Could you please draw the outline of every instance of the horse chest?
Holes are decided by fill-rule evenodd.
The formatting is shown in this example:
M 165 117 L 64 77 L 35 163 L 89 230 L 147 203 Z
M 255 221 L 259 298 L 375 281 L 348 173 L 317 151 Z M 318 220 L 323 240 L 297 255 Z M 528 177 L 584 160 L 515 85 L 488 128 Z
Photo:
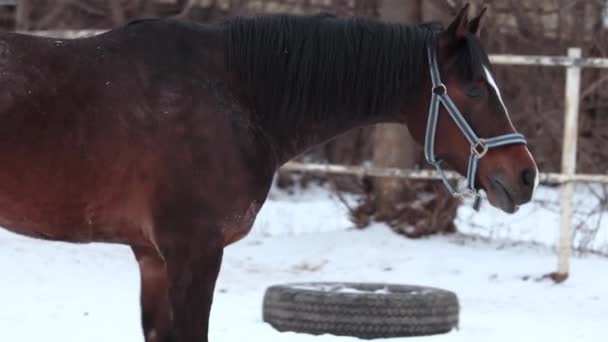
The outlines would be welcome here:
M 262 203 L 256 201 L 252 201 L 244 212 L 231 215 L 222 221 L 221 228 L 224 239 L 224 245 L 226 246 L 240 240 L 248 234 L 253 226 L 256 217 L 261 207 Z

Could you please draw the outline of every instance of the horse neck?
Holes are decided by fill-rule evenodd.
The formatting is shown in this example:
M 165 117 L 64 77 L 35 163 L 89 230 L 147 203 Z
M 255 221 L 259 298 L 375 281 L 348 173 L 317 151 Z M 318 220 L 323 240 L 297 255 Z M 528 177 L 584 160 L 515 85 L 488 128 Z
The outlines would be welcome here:
M 329 116 L 322 118 L 303 120 L 296 125 L 288 127 L 274 128 L 270 125 L 261 128 L 265 137 L 272 154 L 274 156 L 277 167 L 313 148 L 343 134 L 355 129 L 381 123 L 402 123 L 398 118 L 398 116 L 393 114 L 379 114 L 368 116 L 364 118 L 353 116 L 347 119 Z
M 262 143 L 266 144 L 278 166 L 311 148 L 355 128 L 380 123 L 405 122 L 404 108 L 409 112 L 421 102 L 429 102 L 420 98 L 419 90 L 424 78 L 429 78 L 422 70 L 426 61 L 426 46 L 435 34 L 427 27 L 409 27 L 372 21 L 335 21 L 315 17 L 302 19 L 277 17 L 256 20 L 238 19 L 226 25 L 226 66 L 235 95 L 248 114 L 248 120 Z M 286 47 L 277 53 L 277 42 L 281 42 Z M 375 32 L 375 39 L 370 39 L 369 32 Z M 284 28 L 286 21 L 291 24 L 289 30 Z

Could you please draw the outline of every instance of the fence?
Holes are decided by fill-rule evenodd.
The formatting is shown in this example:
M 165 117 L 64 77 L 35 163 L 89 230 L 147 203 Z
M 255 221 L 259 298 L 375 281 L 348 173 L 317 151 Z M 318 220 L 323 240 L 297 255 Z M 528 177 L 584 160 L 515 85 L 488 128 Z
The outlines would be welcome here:
M 562 158 L 561 173 L 540 173 L 540 182 L 561 184 L 560 203 L 561 207 L 559 252 L 556 279 L 565 279 L 569 272 L 569 262 L 571 250 L 573 210 L 573 201 L 575 186 L 577 182 L 592 183 L 603 183 L 608 184 L 608 175 L 596 174 L 576 174 L 576 161 L 580 91 L 581 68 L 608 68 L 608 58 L 582 58 L 581 48 L 570 48 L 567 56 L 545 56 L 523 55 L 491 55 L 490 59 L 494 64 L 528 66 L 566 67 L 564 134 L 562 150 Z M 406 179 L 435 180 L 440 179 L 438 174 L 434 171 L 426 170 L 407 170 L 392 168 L 385 168 L 324 164 L 289 162 L 281 170 L 364 176 L 406 178 Z M 94 35 L 103 32 L 94 30 L 82 31 L 32 31 L 28 33 L 45 36 L 71 38 Z M 459 179 L 458 175 L 453 172 L 447 172 L 448 179 Z

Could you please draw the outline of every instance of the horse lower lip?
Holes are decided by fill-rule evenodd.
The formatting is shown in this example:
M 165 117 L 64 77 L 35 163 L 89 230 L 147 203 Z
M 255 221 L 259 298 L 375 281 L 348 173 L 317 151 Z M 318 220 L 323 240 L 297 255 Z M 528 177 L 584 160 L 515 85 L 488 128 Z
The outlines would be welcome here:
M 509 208 L 508 209 L 504 208 L 503 209 L 508 212 L 510 213 L 514 213 L 519 209 L 519 205 L 517 205 L 513 198 L 507 189 L 501 181 L 497 179 L 493 179 L 492 182 L 493 182 L 495 186 L 502 194 L 505 200 L 509 204 Z

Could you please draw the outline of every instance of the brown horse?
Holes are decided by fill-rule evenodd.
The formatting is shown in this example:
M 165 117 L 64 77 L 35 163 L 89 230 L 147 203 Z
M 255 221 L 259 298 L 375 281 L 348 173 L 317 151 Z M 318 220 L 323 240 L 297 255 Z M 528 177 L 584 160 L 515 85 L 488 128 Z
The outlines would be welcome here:
M 143 20 L 88 39 L 68 40 L 47 39 L 9 33 L 0 34 L 0 210 L 0 225 L 14 232 L 38 238 L 78 242 L 110 242 L 131 245 L 141 271 L 142 322 L 146 341 L 206 342 L 209 314 L 224 247 L 247 235 L 266 196 L 277 167 L 311 147 L 354 128 L 384 122 L 405 123 L 419 143 L 428 140 L 427 125 L 432 128 L 431 161 L 444 160 L 462 174 L 468 174 L 487 193 L 490 203 L 510 213 L 530 200 L 536 183 L 537 168 L 522 138 L 515 133 L 491 73 L 491 65 L 477 38 L 482 13 L 469 22 L 466 7 L 446 30 L 431 24 L 412 26 L 387 24 L 371 20 L 328 16 L 238 18 L 211 25 L 162 20 Z M 508 143 L 484 145 L 484 139 L 471 143 L 464 126 L 483 137 L 507 136 Z M 437 122 L 431 123 L 432 107 L 438 107 Z M 431 78 L 431 68 L 442 80 Z

